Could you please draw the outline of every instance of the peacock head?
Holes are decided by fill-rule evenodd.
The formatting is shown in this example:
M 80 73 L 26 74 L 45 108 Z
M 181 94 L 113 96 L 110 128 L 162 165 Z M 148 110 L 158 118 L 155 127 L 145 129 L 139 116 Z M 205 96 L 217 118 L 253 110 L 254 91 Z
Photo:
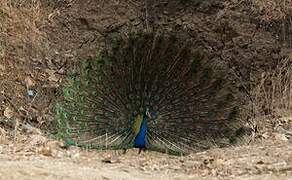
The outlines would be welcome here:
M 136 136 L 138 134 L 140 130 L 144 123 L 144 127 L 146 125 L 148 120 L 151 119 L 152 116 L 151 115 L 150 109 L 147 107 L 146 107 L 143 112 L 143 115 L 142 113 L 137 115 L 138 116 L 135 116 L 133 124 L 133 130 Z
M 146 107 L 143 115 L 144 118 L 148 118 L 151 119 L 151 115 L 150 111 L 148 107 Z

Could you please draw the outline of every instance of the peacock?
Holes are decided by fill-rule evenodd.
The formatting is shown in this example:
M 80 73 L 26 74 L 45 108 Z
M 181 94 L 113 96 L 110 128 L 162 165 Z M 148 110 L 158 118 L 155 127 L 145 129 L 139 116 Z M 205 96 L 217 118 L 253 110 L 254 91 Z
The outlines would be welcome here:
M 64 139 L 66 143 L 90 148 L 103 149 L 120 149 L 139 148 L 139 152 L 145 149 L 170 153 L 183 154 L 211 147 L 213 145 L 229 145 L 234 134 L 241 123 L 239 116 L 240 112 L 240 100 L 237 96 L 237 89 L 229 79 L 227 69 L 215 62 L 208 61 L 195 47 L 192 41 L 176 34 L 166 34 L 155 32 L 139 33 L 131 33 L 124 37 L 116 37 L 107 41 L 106 47 L 98 52 L 96 58 L 80 62 L 80 66 L 77 70 L 70 72 L 63 86 L 63 95 L 56 105 L 56 125 L 57 135 Z

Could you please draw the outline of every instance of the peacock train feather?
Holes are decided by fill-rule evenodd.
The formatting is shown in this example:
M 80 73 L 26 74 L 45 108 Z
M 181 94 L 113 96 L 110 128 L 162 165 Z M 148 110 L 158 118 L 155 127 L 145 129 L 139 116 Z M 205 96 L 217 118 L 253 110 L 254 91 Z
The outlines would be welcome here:
M 209 62 L 193 50 L 194 46 L 189 42 L 172 35 L 164 35 L 157 33 L 139 33 L 131 35 L 127 38 L 116 38 L 111 44 L 109 48 L 105 48 L 94 60 L 83 61 L 79 72 L 70 74 L 64 86 L 64 96 L 63 101 L 57 104 L 57 133 L 69 143 L 84 146 L 101 149 L 125 149 L 133 147 L 150 149 L 165 152 L 186 153 L 208 147 L 208 144 L 226 144 L 228 138 L 232 136 L 238 125 L 239 104 L 236 95 L 235 88 L 228 80 L 227 73 L 224 69 L 215 67 L 214 63 Z

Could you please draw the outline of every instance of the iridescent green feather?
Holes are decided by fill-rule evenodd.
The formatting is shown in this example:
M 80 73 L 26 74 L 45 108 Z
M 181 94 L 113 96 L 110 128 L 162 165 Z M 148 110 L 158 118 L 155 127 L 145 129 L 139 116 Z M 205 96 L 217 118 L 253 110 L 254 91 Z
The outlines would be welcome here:
M 133 147 L 133 140 L 138 131 L 142 121 L 141 115 L 146 107 L 150 109 L 152 118 L 147 121 L 147 148 L 153 150 L 175 154 L 183 154 L 208 148 L 214 144 L 226 144 L 225 139 L 232 136 L 241 123 L 238 117 L 240 113 L 240 100 L 237 96 L 237 89 L 228 80 L 228 69 L 214 69 L 214 62 L 209 62 L 206 58 L 195 51 L 196 46 L 185 39 L 176 36 L 156 33 L 139 33 L 130 35 L 128 39 L 118 38 L 111 41 L 111 46 L 99 52 L 96 58 L 80 62 L 80 71 L 69 74 L 63 87 L 63 98 L 56 105 L 56 119 L 55 123 L 58 137 L 65 139 L 68 145 L 73 144 L 89 148 L 106 149 L 120 149 Z

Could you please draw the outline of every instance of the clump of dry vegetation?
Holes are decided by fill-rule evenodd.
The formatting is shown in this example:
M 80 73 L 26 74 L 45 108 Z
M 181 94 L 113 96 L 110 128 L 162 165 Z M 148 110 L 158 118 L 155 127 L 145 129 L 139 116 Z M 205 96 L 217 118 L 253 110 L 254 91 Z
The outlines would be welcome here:
M 255 11 L 259 12 L 263 20 L 269 20 L 267 21 L 284 19 L 288 16 L 289 16 L 292 10 L 292 1 L 290 0 L 252 0 L 251 2 L 253 6 L 253 11 Z
M 2 38 L 1 46 L 2 58 L 8 58 L 12 55 L 19 55 L 17 56 L 25 55 L 25 57 L 34 57 L 40 53 L 44 51 L 45 45 L 46 34 L 41 30 L 41 26 L 44 20 L 43 14 L 42 10 L 40 6 L 41 4 L 39 0 L 24 1 L 18 0 L 2 0 L 0 3 L 0 18 L 2 23 L 0 24 L 1 34 L 1 40 Z
M 34 79 L 38 76 L 41 76 L 38 69 L 34 65 L 41 61 L 48 48 L 46 32 L 45 34 L 42 28 L 46 21 L 45 13 L 43 11 L 40 0 L 31 0 L 27 1 L 19 0 L 1 0 L 0 3 L 0 118 L 0 126 L 9 129 L 15 133 L 21 125 L 35 118 L 41 112 L 34 105 L 38 98 L 36 95 L 32 98 L 28 96 L 27 91 L 30 87 L 32 90 L 37 83 Z M 3 132 L 1 137 L 4 137 Z M 36 94 L 35 89 L 34 92 Z
M 292 121 L 291 122 L 292 110 L 292 72 L 291 59 L 287 57 L 278 63 L 276 67 L 272 67 L 270 70 L 262 72 L 261 75 L 255 83 L 251 88 L 249 92 L 249 96 L 250 100 L 247 106 L 247 116 L 249 124 L 252 129 L 256 133 L 254 137 L 264 137 L 266 133 L 278 132 L 280 126 L 280 133 L 289 134 L 291 129 Z
M 292 62 L 288 57 L 282 61 L 273 69 L 269 71 L 263 72 L 260 79 L 253 92 L 255 105 L 256 105 L 256 112 L 259 114 L 269 114 L 273 113 L 280 114 L 287 113 L 292 111 L 292 68 L 291 64 Z

